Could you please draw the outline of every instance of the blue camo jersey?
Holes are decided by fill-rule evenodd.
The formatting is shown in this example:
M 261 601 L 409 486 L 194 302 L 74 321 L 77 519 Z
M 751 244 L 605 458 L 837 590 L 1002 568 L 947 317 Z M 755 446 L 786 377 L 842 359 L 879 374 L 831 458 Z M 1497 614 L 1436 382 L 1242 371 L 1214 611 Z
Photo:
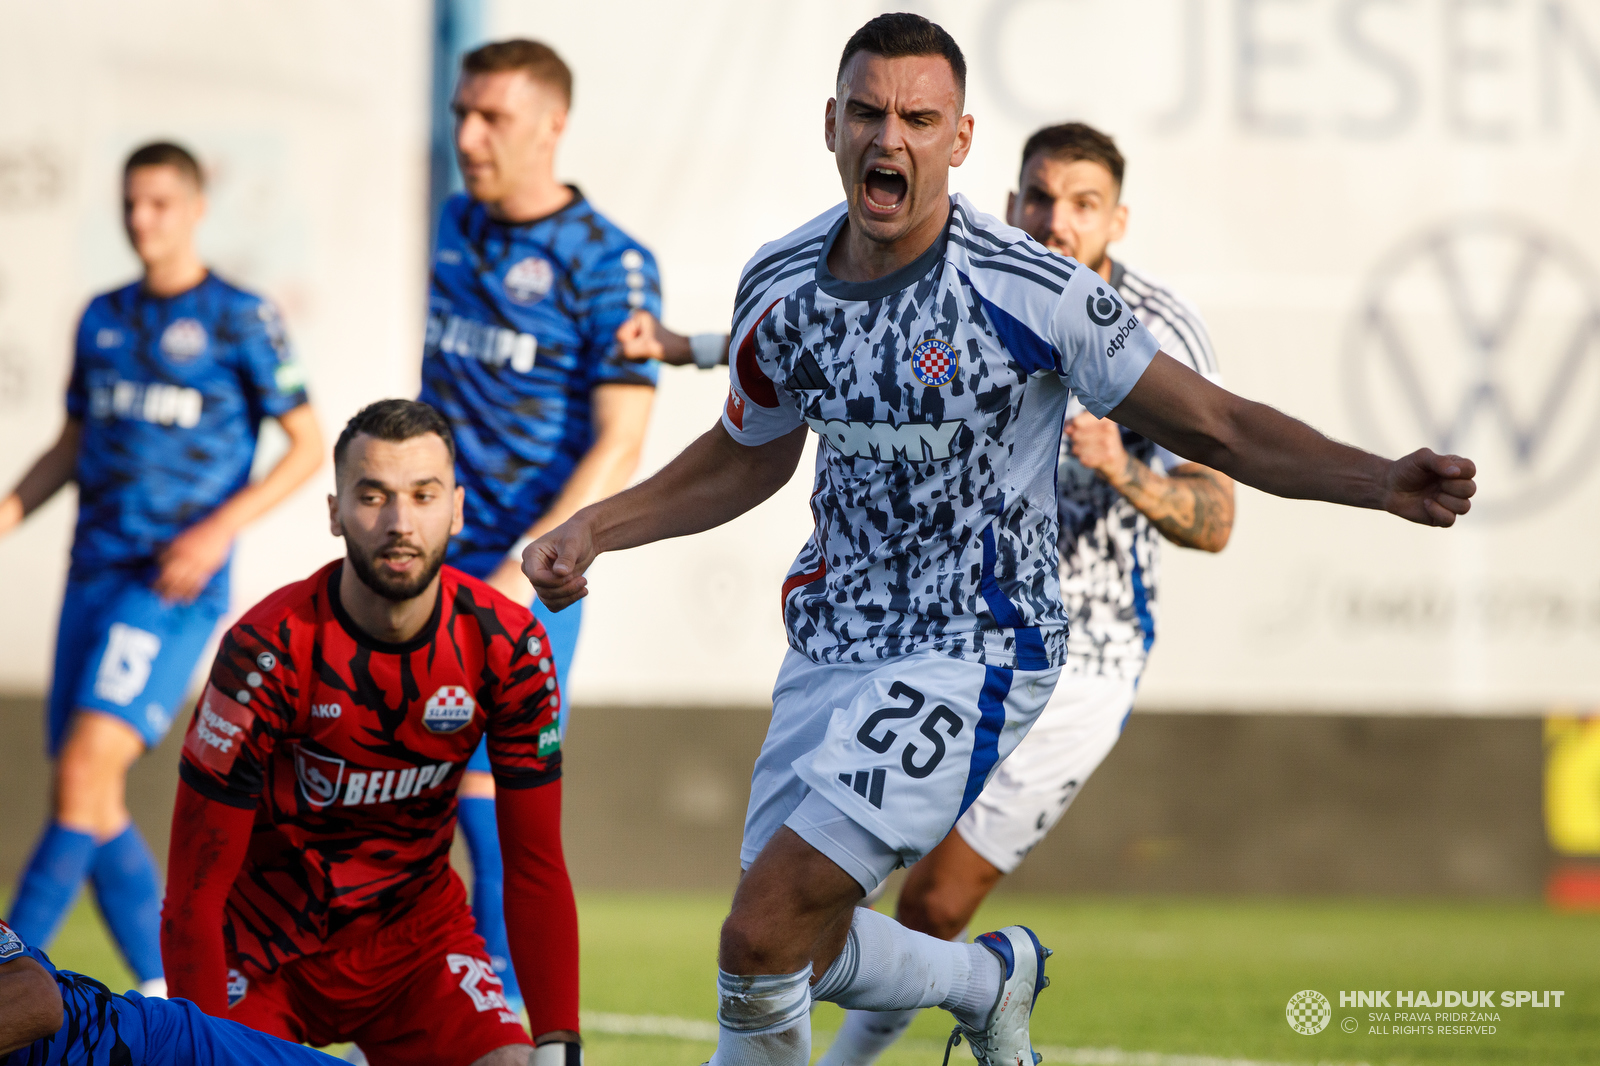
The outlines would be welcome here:
M 452 542 L 450 559 L 473 573 L 486 572 L 548 508 L 593 441 L 590 397 L 595 387 L 608 384 L 655 385 L 658 366 L 628 362 L 615 350 L 614 331 L 638 307 L 660 316 L 660 279 L 652 254 L 598 212 L 575 189 L 572 203 L 543 219 L 517 225 L 494 221 L 483 205 L 461 194 L 448 199 L 442 209 L 433 268 L 420 398 L 445 414 L 456 434 L 459 476 L 466 489 L 465 530 Z
M 151 295 L 138 283 L 95 297 L 83 314 L 77 334 L 74 365 L 67 394 L 68 415 L 84 423 L 76 468 L 80 507 L 72 552 L 73 577 L 83 577 L 105 569 L 146 567 L 181 532 L 207 516 L 248 483 L 261 419 L 279 416 L 306 402 L 303 369 L 294 359 L 275 308 L 263 299 L 211 275 L 189 291 L 166 298 Z M 226 566 L 213 580 L 213 587 L 226 587 Z
M 63 1001 L 63 1025 L 54 1035 L 0 1057 L 0 1066 L 119 1066 L 142 1059 L 144 1019 L 137 1006 L 127 998 L 113 994 L 100 981 L 75 973 L 58 971 L 43 952 L 26 944 L 7 926 L 0 921 L 0 966 L 24 956 L 34 959 L 54 977 Z
M 848 218 L 842 204 L 758 252 L 745 269 L 735 305 L 730 393 L 722 424 L 736 441 L 754 447 L 808 425 L 819 438 L 811 506 L 816 525 L 780 590 L 790 646 L 818 662 L 868 662 L 930 650 L 1000 668 L 1047 669 L 1065 662 L 1068 622 L 1058 583 L 1056 473 L 1058 448 L 1070 395 L 1102 417 L 1123 400 L 1158 351 L 1157 341 L 1102 278 L 955 197 L 946 233 L 915 261 L 874 282 L 847 282 L 829 273 L 827 254 Z

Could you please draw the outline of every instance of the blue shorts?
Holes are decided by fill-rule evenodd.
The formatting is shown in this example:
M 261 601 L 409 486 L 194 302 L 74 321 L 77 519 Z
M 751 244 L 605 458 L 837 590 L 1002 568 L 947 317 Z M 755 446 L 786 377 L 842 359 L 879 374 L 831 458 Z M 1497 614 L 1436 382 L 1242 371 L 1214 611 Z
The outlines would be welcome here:
M 143 573 L 108 571 L 85 578 L 69 578 L 60 618 L 47 721 L 47 750 L 52 759 L 58 754 L 77 708 L 102 712 L 126 721 L 151 748 L 160 743 L 184 698 L 197 663 L 228 605 L 228 575 L 220 575 L 194 603 L 168 605 L 150 589 Z
M 103 998 L 103 991 L 87 1001 L 63 988 L 66 1012 L 62 1027 L 55 1034 L 0 1057 L 0 1066 L 210 1066 L 337 1066 L 338 1059 L 228 1020 L 208 1016 L 186 999 L 145 998 L 135 991 Z M 83 982 L 76 975 L 62 973 L 77 982 L 81 993 Z M 105 988 L 97 982 L 87 982 L 96 992 Z
M 208 1016 L 188 1000 L 146 998 L 130 993 L 126 999 L 139 1005 L 144 1018 L 145 1053 L 142 1059 L 134 1058 L 132 1066 L 207 1066 L 225 1063 L 231 1066 L 334 1066 L 339 1060 L 318 1051 L 268 1035 L 233 1021 Z
M 583 601 L 579 601 L 558 612 L 552 612 L 541 602 L 536 599 L 532 608 L 535 616 L 545 628 L 560 690 L 561 702 L 558 712 L 558 727 L 564 736 L 571 704 L 565 687 L 578 640 L 582 617 Z M 485 739 L 476 749 L 466 765 L 469 771 L 489 773 L 491 768 Z

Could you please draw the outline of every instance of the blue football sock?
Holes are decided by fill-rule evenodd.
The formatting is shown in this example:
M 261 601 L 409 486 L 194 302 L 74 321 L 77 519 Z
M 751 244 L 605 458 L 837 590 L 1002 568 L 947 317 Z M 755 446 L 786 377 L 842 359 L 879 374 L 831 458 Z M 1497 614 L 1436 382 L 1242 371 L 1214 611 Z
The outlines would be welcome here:
M 153 857 L 136 826 L 130 824 L 122 833 L 96 848 L 91 876 L 100 911 L 127 964 L 141 982 L 163 977 L 160 946 L 161 892 Z
M 42 949 L 47 948 L 64 916 L 70 908 L 94 858 L 95 843 L 92 835 L 73 830 L 52 822 L 44 831 L 20 879 L 8 923 L 26 944 Z
M 473 866 L 474 880 L 471 905 L 478 933 L 484 939 L 493 967 L 504 983 L 506 997 L 517 1007 L 521 1002 L 520 987 L 510 960 L 509 943 L 503 905 L 503 868 L 494 801 L 484 797 L 465 797 L 458 800 L 458 822 L 464 833 Z

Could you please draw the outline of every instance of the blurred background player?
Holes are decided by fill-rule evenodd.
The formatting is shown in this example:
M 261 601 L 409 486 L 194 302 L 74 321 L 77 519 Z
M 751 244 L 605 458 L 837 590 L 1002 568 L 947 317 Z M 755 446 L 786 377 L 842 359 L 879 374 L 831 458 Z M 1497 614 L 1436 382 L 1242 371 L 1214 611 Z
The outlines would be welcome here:
M 634 308 L 660 313 L 659 280 L 653 255 L 594 209 L 576 187 L 557 181 L 553 165 L 572 99 L 572 72 L 552 49 L 534 41 L 515 39 L 487 44 L 464 56 L 454 102 L 457 159 L 467 192 L 448 199 L 441 210 L 432 272 L 421 398 L 445 414 L 456 435 L 460 482 L 466 491 L 465 528 L 452 546 L 451 563 L 520 603 L 533 604 L 533 591 L 519 569 L 523 546 L 581 508 L 622 488 L 637 468 L 659 371 L 619 357 L 612 334 Z M 474 868 L 473 911 L 513 1003 L 521 999 L 515 972 L 509 965 L 500 886 L 502 866 L 493 805 L 495 790 L 485 751 L 475 755 L 462 786 L 460 819 Z M 558 613 L 533 605 L 549 634 L 557 674 L 565 685 L 581 622 L 581 604 Z
M 412 400 L 384 400 L 362 409 L 346 426 L 334 450 L 337 492 L 329 498 L 331 531 L 345 540 L 347 556 L 260 602 L 227 632 L 185 742 L 171 843 L 163 938 L 172 990 L 207 1011 L 300 1043 L 354 1041 L 374 1066 L 527 1066 L 529 1041 L 475 930 L 462 882 L 448 865 L 459 787 L 467 760 L 484 737 L 501 794 L 497 812 L 506 839 L 513 954 L 528 985 L 530 1022 L 541 1046 L 532 1062 L 566 1065 L 577 1058 L 577 923 L 560 837 L 560 696 L 543 629 L 527 608 L 444 563 L 451 537 L 462 528 L 463 491 L 455 482 L 451 428 L 433 408 Z
M 125 777 L 130 764 L 165 735 L 207 641 L 229 603 L 229 559 L 237 533 L 301 485 L 321 463 L 321 434 L 277 313 L 268 302 L 221 279 L 202 262 L 194 235 L 205 210 L 202 173 L 193 155 L 174 143 L 152 143 L 130 154 L 123 171 L 123 214 L 127 236 L 143 266 L 143 280 L 93 299 L 79 323 L 63 433 L 0 505 L 0 535 L 6 534 L 70 480 L 78 484 L 78 512 L 47 711 L 47 745 L 55 766 L 51 817 L 18 883 L 9 921 L 24 941 L 46 947 L 86 875 L 91 878 L 102 915 L 142 989 L 163 992 L 159 937 L 160 891 L 153 859 L 125 807 Z M 261 420 L 276 417 L 289 439 L 289 450 L 263 479 L 249 482 Z
M 1220 552 L 1230 536 L 1234 513 L 1232 481 L 1225 474 L 1185 460 L 1075 403 L 1070 405 L 1057 481 L 1062 595 L 1070 620 L 1065 667 L 1048 704 L 1033 727 L 939 846 L 913 866 L 899 894 L 896 917 L 902 924 L 944 939 L 961 938 L 983 899 L 1050 831 L 1116 742 L 1132 708 L 1138 681 L 1154 639 L 1160 535 L 1180 546 Z M 1109 257 L 1107 246 L 1125 235 L 1128 210 L 1120 201 L 1125 161 L 1110 137 L 1084 124 L 1071 123 L 1039 129 L 1024 145 L 1019 186 L 1006 205 L 1008 221 L 1053 251 L 1078 260 L 1111 283 L 1159 342 L 1162 351 L 1212 381 L 1220 381 L 1207 332 L 1197 313 L 1167 288 Z M 867 1066 L 902 1033 L 920 1011 L 850 1011 L 822 1062 L 826 1066 Z
M 82 974 L 58 970 L 41 950 L 28 946 L 4 923 L 0 921 L 0 1066 L 219 1066 L 335 1066 L 337 1059 L 224 1019 L 211 1018 L 185 999 L 147 998 L 136 992 L 114 995 L 103 983 Z

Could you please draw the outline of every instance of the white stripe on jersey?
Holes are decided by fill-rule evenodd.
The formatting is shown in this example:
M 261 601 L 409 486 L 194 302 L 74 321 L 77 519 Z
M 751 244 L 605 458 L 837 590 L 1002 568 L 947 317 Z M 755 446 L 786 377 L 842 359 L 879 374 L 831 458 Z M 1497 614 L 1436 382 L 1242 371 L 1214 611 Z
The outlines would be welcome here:
M 1063 444 L 1058 473 L 1058 510 L 1061 527 L 1061 592 L 1070 620 L 1067 672 L 1135 679 L 1142 669 L 1155 634 L 1161 536 L 1142 513 L 1100 477 L 1080 464 Z M 1220 383 L 1215 355 L 1204 323 L 1194 309 L 1163 284 L 1114 262 L 1111 279 L 1129 306 L 1147 326 L 1169 356 Z M 1184 461 L 1140 435 L 1123 429 L 1123 443 L 1131 456 L 1158 470 Z
M 759 251 L 743 272 L 736 303 L 730 395 L 723 423 L 736 441 L 757 446 L 809 424 L 821 439 L 812 504 L 817 527 L 784 582 L 783 607 L 791 645 L 817 662 L 866 662 L 928 649 L 1004 668 L 1045 669 L 1065 660 L 1066 625 L 1057 582 L 1055 463 L 1070 387 L 1089 408 L 1103 414 L 1119 403 L 1152 359 L 1158 343 L 1104 280 L 955 197 L 946 234 L 913 263 L 875 282 L 846 283 L 828 273 L 825 253 L 847 218 L 842 204 Z

